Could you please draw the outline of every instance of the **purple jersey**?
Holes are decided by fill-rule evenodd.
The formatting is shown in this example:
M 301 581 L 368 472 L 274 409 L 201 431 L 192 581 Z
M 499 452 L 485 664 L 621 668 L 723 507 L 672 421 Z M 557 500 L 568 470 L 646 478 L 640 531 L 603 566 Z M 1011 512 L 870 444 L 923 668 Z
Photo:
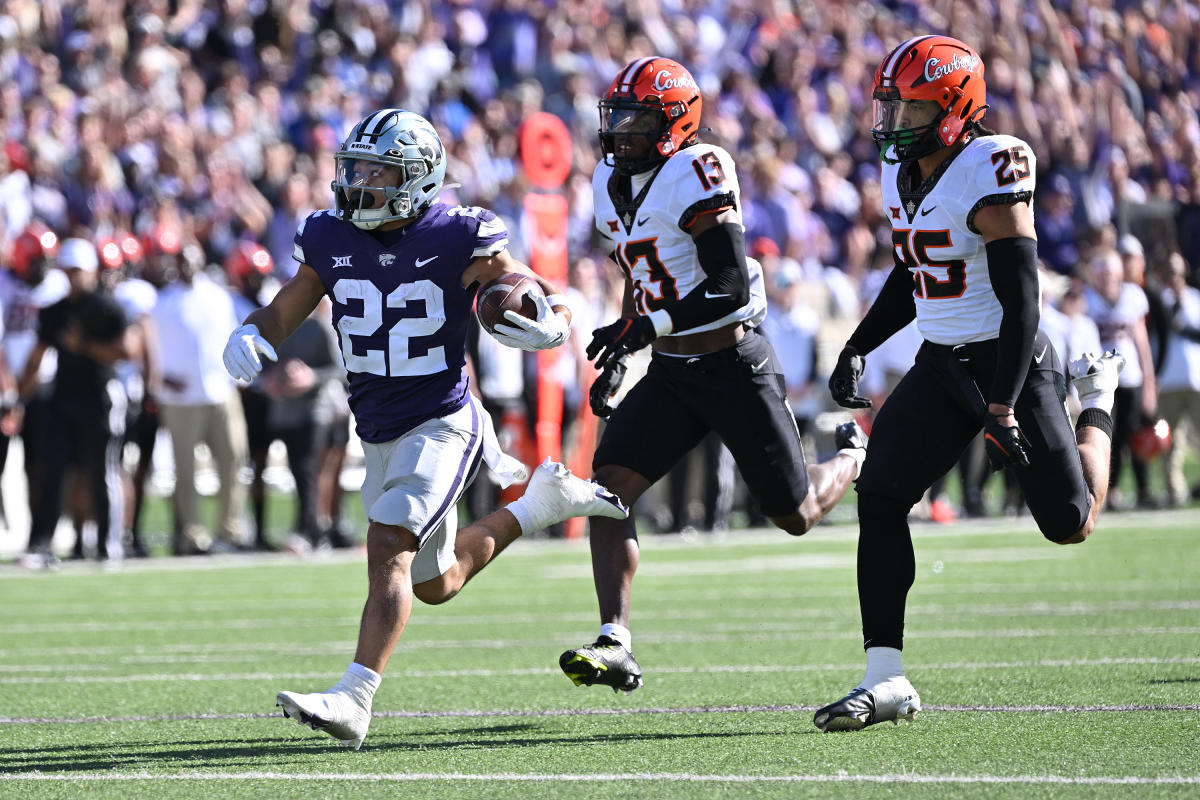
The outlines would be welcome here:
M 337 332 L 349 380 L 351 410 L 355 414 L 357 434 L 364 442 L 388 442 L 427 420 L 457 411 L 469 400 L 464 355 L 476 287 L 463 288 L 460 277 L 473 260 L 502 252 L 508 245 L 506 226 L 488 209 L 435 203 L 413 222 L 401 229 L 381 232 L 363 231 L 326 210 L 311 214 L 296 230 L 294 258 L 316 271 L 333 303 L 332 322 Z

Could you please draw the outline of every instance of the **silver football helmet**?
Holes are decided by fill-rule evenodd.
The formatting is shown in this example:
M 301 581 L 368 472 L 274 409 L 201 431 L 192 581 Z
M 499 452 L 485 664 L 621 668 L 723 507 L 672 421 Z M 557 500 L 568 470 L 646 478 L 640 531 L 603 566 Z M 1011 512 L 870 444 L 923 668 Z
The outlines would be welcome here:
M 405 110 L 390 108 L 371 113 L 356 125 L 336 153 L 336 176 L 331 185 L 337 215 L 361 229 L 372 230 L 387 222 L 416 217 L 430 205 L 442 188 L 446 170 L 445 151 L 434 127 L 422 116 Z

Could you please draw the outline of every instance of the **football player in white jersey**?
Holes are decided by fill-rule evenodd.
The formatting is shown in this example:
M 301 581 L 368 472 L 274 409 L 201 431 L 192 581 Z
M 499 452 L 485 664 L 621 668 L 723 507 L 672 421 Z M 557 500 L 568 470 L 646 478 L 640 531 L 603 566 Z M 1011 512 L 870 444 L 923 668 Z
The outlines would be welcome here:
M 862 683 L 847 696 L 818 710 L 813 721 L 823 731 L 854 730 L 886 720 L 911 719 L 921 700 L 904 674 L 901 658 L 905 601 L 915 576 L 914 554 L 906 516 L 925 490 L 952 466 L 982 427 L 992 467 L 1012 469 L 1043 536 L 1059 544 L 1082 543 L 1093 530 L 1107 495 L 1113 395 L 1124 359 L 1118 353 L 1087 354 L 1069 365 L 1083 408 L 1073 431 L 1065 409 L 1066 377 L 1060 358 L 1039 328 L 1039 290 L 1032 202 L 1035 178 L 1035 156 L 1023 140 L 987 130 L 980 125 L 986 106 L 983 62 L 971 47 L 951 37 L 931 35 L 906 40 L 883 60 L 875 75 L 873 137 L 881 149 L 883 205 L 893 228 L 895 268 L 840 355 L 829 385 L 835 401 L 848 408 L 871 405 L 857 390 L 866 355 L 915 318 L 924 341 L 912 367 L 880 409 L 872 427 L 871 446 L 857 484 L 859 520 L 858 578 L 867 667 Z
M 857 474 L 865 453 L 866 437 L 853 421 L 837 430 L 839 453 L 825 463 L 807 467 L 794 418 L 788 405 L 783 374 L 769 342 L 755 330 L 767 312 L 760 265 L 746 257 L 738 182 L 733 160 L 723 148 L 697 141 L 702 103 L 697 83 L 685 68 L 670 59 L 655 57 L 634 60 L 617 75 L 600 104 L 602 160 L 593 177 L 596 228 L 612 245 L 611 257 L 626 276 L 622 318 L 595 331 L 586 353 L 603 370 L 589 392 L 592 410 L 610 418 L 593 459 L 595 479 L 631 505 L 710 432 L 715 431 L 732 453 L 755 500 L 775 525 L 796 536 L 805 533 L 837 504 Z M 629 692 L 642 684 L 641 670 L 633 656 L 629 628 L 631 587 L 639 552 L 634 521 L 592 519 L 589 538 L 602 627 L 596 642 L 561 654 L 560 667 L 578 685 L 602 684 Z M 607 404 L 620 385 L 629 353 L 653 345 L 650 369 L 614 411 Z

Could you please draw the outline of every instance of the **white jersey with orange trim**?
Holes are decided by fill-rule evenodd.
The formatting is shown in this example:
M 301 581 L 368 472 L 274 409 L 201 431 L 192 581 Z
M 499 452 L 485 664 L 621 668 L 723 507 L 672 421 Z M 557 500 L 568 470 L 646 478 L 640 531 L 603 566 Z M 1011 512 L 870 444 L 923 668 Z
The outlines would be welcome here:
M 884 163 L 881 180 L 884 212 L 892 224 L 894 257 L 913 274 L 917 325 L 924 339 L 946 346 L 998 338 L 1003 311 L 990 282 L 985 242 L 973 223 L 976 211 L 989 204 L 1033 203 L 1037 159 L 1027 143 L 1010 135 L 987 135 L 974 138 L 953 159 L 924 198 L 902 198 L 898 184 L 900 165 Z
M 723 208 L 740 209 L 740 192 L 732 157 L 721 147 L 709 144 L 695 144 L 669 157 L 658 172 L 632 176 L 630 190 L 634 199 L 644 190 L 640 203 L 618 204 L 609 189 L 614 167 L 601 162 L 593 175 L 595 227 L 610 244 L 612 256 L 632 283 L 636 312 L 643 316 L 687 295 L 706 279 L 689 228 L 699 214 Z M 684 331 L 674 331 L 672 335 L 712 330 L 741 321 L 749 327 L 756 327 L 766 315 L 766 298 L 761 267 L 755 259 L 747 258 L 750 280 L 750 299 L 744 306 L 712 322 Z

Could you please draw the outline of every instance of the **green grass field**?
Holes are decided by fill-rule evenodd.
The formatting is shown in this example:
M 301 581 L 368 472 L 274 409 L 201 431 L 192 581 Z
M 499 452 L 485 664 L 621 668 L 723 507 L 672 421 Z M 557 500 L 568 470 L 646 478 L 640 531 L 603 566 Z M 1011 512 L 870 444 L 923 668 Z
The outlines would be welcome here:
M 361 553 L 307 561 L 282 556 L 150 560 L 112 572 L 77 563 L 47 574 L 0 569 L 0 797 L 240 798 L 487 797 L 673 798 L 782 797 L 1197 797 L 1200 786 L 1200 510 L 1109 515 L 1091 542 L 1073 548 L 1044 542 L 1027 519 L 915 528 L 918 575 L 909 603 L 906 667 L 926 706 L 914 724 L 878 725 L 855 734 L 820 734 L 811 723 L 813 709 L 854 687 L 862 666 L 854 571 L 855 525 L 827 524 L 800 540 L 763 530 L 710 538 L 644 537 L 642 566 L 635 589 L 635 648 L 647 685 L 630 695 L 574 687 L 556 668 L 559 651 L 593 637 L 597 626 L 586 544 L 558 541 L 520 542 L 447 606 L 418 606 L 375 701 L 376 718 L 362 751 L 354 752 L 272 713 L 277 690 L 324 690 L 349 663 L 366 586 Z

